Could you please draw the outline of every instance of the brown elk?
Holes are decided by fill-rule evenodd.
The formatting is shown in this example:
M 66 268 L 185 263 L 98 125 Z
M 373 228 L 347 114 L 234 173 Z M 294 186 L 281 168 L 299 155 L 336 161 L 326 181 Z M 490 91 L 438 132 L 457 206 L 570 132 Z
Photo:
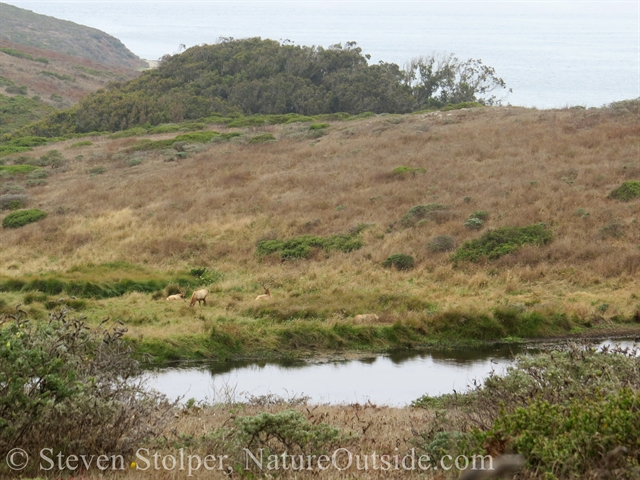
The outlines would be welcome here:
M 265 284 L 261 284 L 261 285 L 263 288 L 265 293 L 261 295 L 258 295 L 255 299 L 255 301 L 270 300 L 271 298 L 271 296 L 269 288 L 266 287 Z
M 207 289 L 201 289 L 193 292 L 189 307 L 193 307 L 197 301 L 200 306 L 200 302 L 203 302 L 205 306 L 206 304 L 206 298 L 208 294 L 209 293 Z

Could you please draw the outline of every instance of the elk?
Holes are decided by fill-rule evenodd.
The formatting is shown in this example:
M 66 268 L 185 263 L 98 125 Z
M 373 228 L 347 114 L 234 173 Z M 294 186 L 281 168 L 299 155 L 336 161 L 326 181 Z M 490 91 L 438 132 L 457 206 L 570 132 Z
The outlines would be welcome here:
M 364 314 L 356 315 L 354 318 L 354 323 L 362 323 L 375 322 L 379 320 L 379 316 L 376 314 L 368 313 L 370 314 Z
M 184 291 L 181 289 L 179 289 L 180 293 L 178 294 L 169 295 L 166 299 L 168 301 L 181 300 L 186 301 L 185 298 L 185 291 Z
M 266 285 L 261 283 L 260 285 L 263 287 L 265 293 L 261 295 L 259 295 L 255 298 L 255 302 L 256 301 L 268 300 L 272 298 L 271 297 L 270 290 L 265 286 Z
M 197 301 L 200 306 L 200 302 L 204 302 L 205 306 L 206 304 L 206 298 L 208 294 L 209 293 L 207 289 L 201 289 L 193 292 L 189 307 L 193 307 Z

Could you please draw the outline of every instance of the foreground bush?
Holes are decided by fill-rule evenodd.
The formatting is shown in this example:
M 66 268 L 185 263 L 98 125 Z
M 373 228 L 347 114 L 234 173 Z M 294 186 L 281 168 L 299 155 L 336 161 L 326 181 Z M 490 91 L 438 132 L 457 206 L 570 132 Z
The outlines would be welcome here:
M 44 218 L 47 216 L 47 213 L 42 211 L 38 209 L 31 209 L 27 210 L 19 210 L 9 214 L 3 220 L 2 224 L 3 228 L 18 228 L 31 223 L 35 222 Z
M 565 350 L 519 357 L 514 367 L 510 367 L 505 376 L 492 375 L 466 395 L 450 394 L 437 397 L 424 396 L 414 402 L 412 406 L 442 409 L 446 412 L 459 411 L 458 421 L 446 413 L 428 429 L 417 434 L 414 443 L 425 452 L 436 455 L 445 449 L 449 455 L 482 453 L 496 456 L 511 450 L 524 455 L 529 469 L 550 479 L 563 478 L 596 478 L 591 475 L 605 468 L 618 474 L 609 478 L 638 478 L 639 471 L 637 459 L 640 454 L 640 363 L 637 356 L 639 350 L 614 348 L 597 351 L 572 345 Z
M 409 255 L 398 253 L 390 256 L 386 259 L 383 265 L 386 267 L 394 267 L 398 270 L 409 270 L 415 267 L 415 261 L 413 257 Z
M 132 359 L 130 349 L 122 339 L 124 329 L 90 329 L 79 319 L 69 317 L 65 311 L 50 315 L 48 322 L 32 323 L 20 311 L 14 315 L 0 315 L 1 326 L 0 331 L 0 451 L 6 452 L 14 448 L 22 448 L 32 455 L 44 448 L 51 448 L 55 456 L 59 451 L 64 455 L 81 453 L 88 454 L 123 454 L 131 451 L 169 421 L 168 411 L 171 407 L 161 395 L 144 390 L 142 383 L 134 379 L 139 373 L 138 364 Z

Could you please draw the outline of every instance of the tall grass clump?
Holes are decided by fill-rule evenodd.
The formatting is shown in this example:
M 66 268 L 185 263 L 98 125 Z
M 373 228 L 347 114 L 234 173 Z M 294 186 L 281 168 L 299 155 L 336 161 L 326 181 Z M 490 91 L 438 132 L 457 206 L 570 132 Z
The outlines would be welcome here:
M 439 204 L 427 204 L 423 205 L 417 205 L 413 207 L 401 218 L 400 222 L 403 227 L 408 228 L 415 226 L 419 221 L 433 217 L 435 212 L 446 210 L 449 207 Z
M 531 225 L 522 227 L 515 227 L 509 226 L 500 228 L 486 232 L 479 238 L 466 242 L 453 254 L 451 258 L 454 262 L 463 261 L 479 261 L 483 259 L 491 260 L 515 252 L 523 245 L 530 244 L 542 246 L 550 242 L 552 238 L 552 234 L 546 225 L 541 223 Z

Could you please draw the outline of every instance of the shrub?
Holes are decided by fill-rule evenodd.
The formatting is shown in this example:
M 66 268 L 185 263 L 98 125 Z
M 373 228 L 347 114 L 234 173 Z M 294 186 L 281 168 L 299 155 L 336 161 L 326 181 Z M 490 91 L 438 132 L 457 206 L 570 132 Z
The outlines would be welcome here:
M 327 128 L 331 125 L 327 123 L 314 123 L 309 126 L 309 130 L 318 130 Z
M 409 270 L 415 267 L 415 261 L 413 257 L 405 254 L 398 253 L 390 256 L 386 259 L 383 265 L 386 267 L 394 267 L 398 270 Z
M 21 194 L 7 194 L 3 195 L 0 195 L 0 210 L 16 210 L 25 207 L 28 197 L 27 195 Z
M 420 220 L 427 219 L 433 216 L 435 212 L 445 210 L 449 207 L 439 204 L 427 204 L 425 205 L 417 205 L 413 207 L 401 218 L 400 222 L 403 227 L 408 228 L 415 226 Z
M 604 226 L 600 228 L 599 233 L 602 238 L 608 238 L 610 237 L 615 238 L 619 238 L 623 236 L 626 228 L 626 226 L 622 220 L 618 219 L 613 219 Z
M 48 214 L 38 209 L 29 209 L 27 210 L 21 210 L 15 211 L 6 216 L 3 220 L 2 224 L 3 228 L 18 228 L 45 218 Z
M 74 143 L 69 147 L 72 148 L 77 148 L 85 146 L 90 146 L 94 144 L 90 141 L 81 141 L 79 142 Z
M 475 211 L 475 212 L 471 214 L 468 218 L 475 218 L 479 219 L 483 221 L 487 220 L 491 214 L 487 211 Z
M 464 226 L 472 230 L 478 230 L 482 228 L 484 224 L 483 220 L 478 218 L 473 217 L 469 217 L 464 223 Z
M 249 143 L 252 144 L 262 143 L 275 141 L 276 139 L 273 135 L 269 133 L 265 133 L 265 134 L 256 135 L 249 140 Z
M 427 243 L 427 247 L 430 251 L 435 252 L 441 252 L 450 251 L 455 249 L 455 240 L 453 236 L 445 235 L 440 235 L 433 238 Z
M 279 253 L 282 260 L 297 259 L 301 259 L 308 258 L 311 253 L 314 249 L 322 249 L 326 251 L 337 250 L 345 253 L 353 251 L 362 247 L 362 241 L 358 238 L 357 233 L 353 235 L 334 235 L 330 237 L 324 238 L 311 235 L 305 235 L 285 240 L 272 239 L 260 241 L 257 246 L 256 254 L 260 256 Z
M 623 183 L 620 187 L 612 191 L 607 197 L 623 201 L 629 201 L 636 198 L 640 197 L 640 181 L 628 181 Z
M 140 373 L 137 362 L 132 359 L 130 346 L 121 339 L 126 330 L 117 328 L 108 331 L 101 328 L 91 329 L 78 318 L 67 318 L 67 311 L 50 314 L 48 322 L 30 322 L 20 314 L 3 317 L 8 323 L 0 332 L 0 450 L 5 452 L 17 447 L 33 452 L 50 447 L 53 455 L 60 453 L 67 455 L 81 451 L 86 454 L 129 454 L 143 440 L 168 423 L 170 406 L 160 394 L 145 390 L 136 377 Z
M 516 251 L 525 244 L 544 245 L 550 242 L 552 238 L 551 232 L 544 223 L 540 223 L 522 227 L 503 227 L 485 232 L 480 238 L 464 243 L 451 257 L 453 261 L 478 261 L 482 259 L 487 259 L 491 260 Z

